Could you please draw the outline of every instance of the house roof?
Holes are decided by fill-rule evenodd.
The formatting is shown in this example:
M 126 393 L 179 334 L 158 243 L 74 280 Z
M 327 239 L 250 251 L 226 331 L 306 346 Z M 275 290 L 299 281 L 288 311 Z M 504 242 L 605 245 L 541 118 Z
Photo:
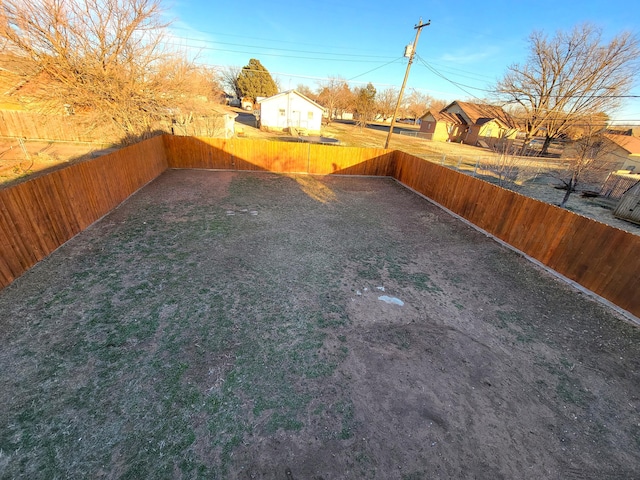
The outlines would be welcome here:
M 457 104 L 459 107 L 470 120 L 474 124 L 481 125 L 493 120 L 497 120 L 506 127 L 515 128 L 516 126 L 514 121 L 501 107 L 487 104 L 481 104 L 459 101 L 454 101 L 440 112 L 447 111 L 452 105 Z
M 429 111 L 422 116 L 421 119 L 424 119 L 427 115 L 431 115 L 436 121 L 443 121 L 449 123 L 460 124 L 464 124 L 466 123 L 463 118 L 459 115 L 450 113 L 443 110 L 444 111 L 436 112 Z
M 509 128 L 517 128 L 516 124 L 512 117 L 504 111 L 501 107 L 485 104 L 478 104 L 469 102 L 455 101 L 438 112 L 429 111 L 422 116 L 423 120 L 427 115 L 431 115 L 436 121 L 441 121 L 454 124 L 467 125 L 469 119 L 471 124 L 482 125 L 494 120 Z M 464 114 L 464 116 L 460 114 L 448 111 L 453 105 L 457 105 Z
M 227 108 L 226 108 L 222 105 L 212 105 L 210 108 L 212 111 L 220 115 L 224 115 L 228 116 L 232 118 L 236 118 L 238 115 L 237 113 Z
M 285 96 L 292 94 L 298 95 L 298 96 L 322 110 L 325 108 L 314 101 L 310 99 L 296 90 L 292 89 L 277 94 L 270 97 L 262 98 L 256 101 L 260 104 Z
M 635 137 L 626 135 L 610 134 L 606 134 L 606 138 L 607 138 L 626 151 L 631 155 L 640 155 L 640 138 Z

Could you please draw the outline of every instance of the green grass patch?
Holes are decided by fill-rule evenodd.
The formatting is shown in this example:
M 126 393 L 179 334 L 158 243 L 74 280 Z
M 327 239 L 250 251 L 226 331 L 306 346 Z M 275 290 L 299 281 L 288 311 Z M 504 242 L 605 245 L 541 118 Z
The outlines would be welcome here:
M 237 214 L 228 218 L 221 208 L 186 203 L 138 207 L 116 222 L 120 227 L 99 234 L 96 251 L 74 266 L 71 275 L 76 285 L 54 290 L 44 297 L 46 315 L 56 318 L 73 306 L 77 324 L 66 324 L 55 338 L 42 327 L 49 324 L 39 314 L 34 322 L 43 338 L 35 349 L 24 349 L 24 359 L 37 358 L 37 368 L 24 376 L 23 406 L 10 409 L 11 435 L 1 441 L 0 447 L 11 460 L 8 475 L 35 478 L 82 477 L 84 472 L 98 472 L 102 465 L 115 464 L 126 466 L 117 475 L 123 478 L 166 478 L 176 476 L 213 478 L 228 475 L 234 451 L 250 435 L 269 435 L 279 429 L 300 432 L 323 379 L 331 376 L 348 353 L 348 348 L 327 348 L 325 340 L 347 324 L 343 298 L 316 298 L 340 277 L 342 259 L 336 257 L 333 264 L 306 262 L 303 269 L 274 257 L 283 277 L 305 286 L 294 299 L 282 295 L 278 284 L 265 281 L 273 272 L 267 252 L 260 258 L 236 254 L 238 235 L 249 233 L 248 242 L 263 245 L 270 241 L 255 236 L 273 234 L 256 229 L 261 217 Z M 239 207 L 253 204 L 253 196 L 260 196 L 264 181 L 249 175 L 231 183 L 229 202 Z M 283 248 L 306 257 L 319 247 L 323 232 L 314 235 L 283 237 Z M 268 414 L 267 422 L 256 428 L 257 420 Z M 333 413 L 347 419 L 350 415 L 342 411 Z M 199 451 L 211 452 L 207 458 L 201 458 Z M 84 300 L 80 306 L 76 301 L 80 294 Z M 342 436 L 348 437 L 348 423 Z
M 577 376 L 573 374 L 573 363 L 569 361 L 566 357 L 561 357 L 557 363 L 548 362 L 543 360 L 536 362 L 536 365 L 543 368 L 554 377 L 555 383 L 554 389 L 556 398 L 567 404 L 571 404 L 580 407 L 587 407 L 594 399 L 593 394 L 582 387 L 581 381 Z M 548 388 L 545 380 L 538 380 L 538 384 Z

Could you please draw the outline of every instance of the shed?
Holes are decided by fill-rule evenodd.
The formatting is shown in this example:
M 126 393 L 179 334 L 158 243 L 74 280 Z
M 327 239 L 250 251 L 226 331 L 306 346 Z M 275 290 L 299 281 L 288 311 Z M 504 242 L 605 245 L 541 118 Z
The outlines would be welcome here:
M 635 223 L 640 224 L 640 181 L 626 191 L 614 212 L 615 217 Z
M 175 113 L 171 119 L 170 130 L 172 134 L 187 136 L 200 136 L 224 138 L 232 138 L 235 134 L 235 120 L 238 114 L 225 108 L 220 105 L 215 105 L 208 108 L 207 114 L 190 112 L 186 114 Z
M 321 125 L 324 108 L 315 102 L 295 90 L 289 90 L 270 97 L 259 99 L 258 102 L 260 113 L 260 127 L 267 130 L 276 130 L 285 131 L 292 128 L 305 130 L 309 133 L 319 134 L 321 129 Z

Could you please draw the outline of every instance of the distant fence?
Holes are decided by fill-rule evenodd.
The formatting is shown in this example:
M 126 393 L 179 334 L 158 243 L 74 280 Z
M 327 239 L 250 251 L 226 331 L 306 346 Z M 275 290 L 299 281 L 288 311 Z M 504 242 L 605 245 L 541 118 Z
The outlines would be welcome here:
M 401 135 L 430 140 L 432 140 L 433 134 L 433 132 L 428 132 L 430 133 L 418 131 L 399 130 L 397 133 Z
M 164 136 L 169 168 L 192 168 L 246 170 L 258 170 L 285 173 L 335 174 L 392 176 L 394 169 L 394 151 L 389 149 L 331 146 L 297 142 L 278 142 L 266 140 L 227 139 L 171 136 Z
M 77 142 L 108 142 L 118 140 L 118 133 L 112 129 L 96 126 L 91 119 L 80 115 L 71 115 L 67 116 L 57 115 L 49 115 L 27 112 L 4 110 L 0 110 L 0 137 L 19 138 L 26 138 L 30 140 L 53 140 Z
M 612 172 L 607 177 L 599 193 L 602 196 L 618 200 L 621 199 L 626 192 L 640 181 L 640 174 L 623 174 Z
M 260 170 L 283 173 L 301 173 L 391 176 L 519 250 L 640 318 L 640 255 L 640 237 L 516 193 L 403 152 L 381 149 L 331 146 L 243 139 L 222 139 L 183 137 L 164 135 L 96 159 L 72 166 L 0 191 L 0 285 L 4 286 L 67 240 L 116 206 L 128 196 L 168 168 L 193 168 L 239 170 Z
M 82 114 L 68 115 L 52 114 L 7 110 L 0 110 L 0 137 L 13 138 L 24 138 L 28 140 L 57 141 L 103 143 L 118 143 L 122 141 L 123 133 L 110 121 Z M 177 135 L 193 135 L 228 136 L 231 129 L 231 135 L 234 129 L 228 126 L 224 115 L 212 113 L 208 116 L 193 115 L 176 118 L 168 117 L 155 121 L 151 128 L 155 132 L 171 133 Z

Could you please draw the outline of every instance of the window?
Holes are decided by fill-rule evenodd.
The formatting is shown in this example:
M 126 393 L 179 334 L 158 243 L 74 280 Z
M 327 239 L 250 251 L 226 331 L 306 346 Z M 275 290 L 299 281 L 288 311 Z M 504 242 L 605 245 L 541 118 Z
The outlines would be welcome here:
M 310 111 L 308 113 L 308 120 L 313 120 L 313 113 L 314 112 Z
M 281 116 L 285 116 L 285 109 L 279 109 L 279 115 Z

